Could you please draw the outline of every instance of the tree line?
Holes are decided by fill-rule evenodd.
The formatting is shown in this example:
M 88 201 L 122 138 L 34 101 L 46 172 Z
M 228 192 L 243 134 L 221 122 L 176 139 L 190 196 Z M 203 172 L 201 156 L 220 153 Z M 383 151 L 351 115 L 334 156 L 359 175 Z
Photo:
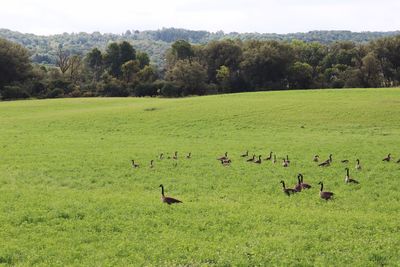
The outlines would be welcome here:
M 32 63 L 28 50 L 22 46 L 0 38 L 0 94 L 2 99 L 12 99 L 34 97 L 38 98 L 108 96 L 160 96 L 171 97 L 252 91 L 292 89 L 327 88 L 380 87 L 398 86 L 400 82 L 400 36 L 382 38 L 365 43 L 358 43 L 347 41 L 340 41 L 329 44 L 323 44 L 318 42 L 259 40 L 249 40 L 231 39 L 212 41 L 206 44 L 193 44 L 183 40 L 175 41 L 165 53 L 163 68 L 150 64 L 150 58 L 147 53 L 137 50 L 127 41 L 109 43 L 105 49 L 93 48 L 84 55 L 68 50 L 60 43 L 57 48 L 55 66 Z

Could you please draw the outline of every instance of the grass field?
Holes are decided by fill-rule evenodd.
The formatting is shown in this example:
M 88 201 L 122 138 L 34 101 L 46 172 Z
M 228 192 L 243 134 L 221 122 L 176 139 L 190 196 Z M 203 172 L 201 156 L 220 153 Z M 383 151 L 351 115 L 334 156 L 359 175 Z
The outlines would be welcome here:
M 277 266 L 400 266 L 400 199 L 399 186 L 400 164 L 381 161 L 390 152 L 396 161 L 400 158 L 400 89 L 354 89 L 268 92 L 173 99 L 129 98 L 62 99 L 0 102 L 0 265 L 44 265 L 55 266 L 76 265 L 99 266 L 154 265 L 162 266 L 189 265 L 244 266 L 248 265 Z M 266 157 L 270 150 L 276 152 L 279 160 L 288 154 L 292 162 L 289 169 L 267 161 L 259 165 L 245 162 L 239 155 L 247 150 Z M 285 180 L 288 185 L 294 186 L 298 172 L 304 173 L 304 181 L 314 185 L 309 191 L 288 197 L 282 193 L 280 180 Z M 160 183 L 165 185 L 166 194 L 183 200 L 183 204 L 168 206 L 160 201 Z M 349 158 L 352 177 L 360 181 L 360 185 L 344 184 L 345 165 L 338 161 Z M 325 189 L 335 193 L 335 200 L 326 202 L 319 198 L 318 181 L 324 181 Z M 311 158 L 317 153 L 324 160 L 333 153 L 333 165 L 326 168 L 317 167 Z M 174 168 L 172 160 L 156 160 L 160 152 L 171 155 L 175 151 L 179 152 L 178 166 Z M 227 151 L 233 162 L 230 167 L 224 167 L 215 159 Z M 355 158 L 360 158 L 363 170 L 354 170 Z M 134 159 L 142 166 L 134 170 L 131 166 L 130 159 Z M 155 159 L 155 168 L 149 169 L 150 159 Z M 190 150 L 193 159 L 183 158 Z

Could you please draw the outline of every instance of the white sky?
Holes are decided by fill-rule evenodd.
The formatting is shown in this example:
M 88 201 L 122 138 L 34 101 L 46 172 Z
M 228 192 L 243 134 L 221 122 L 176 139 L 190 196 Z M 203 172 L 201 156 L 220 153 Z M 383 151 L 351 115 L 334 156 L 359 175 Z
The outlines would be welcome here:
M 4 0 L 0 0 L 0 27 L 18 31 L 39 34 L 53 34 L 67 32 L 89 32 L 98 31 L 103 32 L 122 33 L 128 29 L 139 30 L 153 30 L 168 27 L 184 28 L 194 30 L 252 32 L 286 33 L 293 32 L 304 32 L 312 30 L 388 31 L 400 29 L 400 0 L 264 0 L 146 0 Z

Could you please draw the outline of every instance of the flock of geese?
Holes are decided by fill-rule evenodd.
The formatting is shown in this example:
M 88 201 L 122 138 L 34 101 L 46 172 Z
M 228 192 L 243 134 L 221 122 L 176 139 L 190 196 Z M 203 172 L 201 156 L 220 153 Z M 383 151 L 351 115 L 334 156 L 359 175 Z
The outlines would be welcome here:
M 297 184 L 292 188 L 287 188 L 283 180 L 279 181 L 282 185 L 282 191 L 285 195 L 289 196 L 311 188 L 310 184 L 305 183 L 303 175 L 300 172 L 297 177 Z M 245 158 L 246 162 L 251 163 L 260 164 L 264 161 L 271 161 L 274 165 L 277 161 L 276 153 L 270 152 L 266 158 L 262 159 L 260 154 L 257 158 L 254 153 L 249 159 L 249 151 L 247 151 L 239 157 Z M 320 162 L 319 155 L 315 155 L 313 158 L 313 162 L 317 162 L 319 167 L 329 167 L 333 161 L 333 156 L 331 153 L 325 161 Z M 167 203 L 168 205 L 176 203 L 182 203 L 182 201 L 171 197 L 165 196 L 164 191 L 164 187 L 161 183 L 161 199 L 163 203 Z M 324 184 L 319 181 L 320 189 L 319 195 L 321 199 L 328 200 L 332 199 L 335 193 L 322 190 L 324 189 Z M 222 166 L 230 166 L 232 160 L 228 156 L 228 151 L 222 156 L 216 159 L 221 162 Z M 360 182 L 350 177 L 350 170 L 346 166 L 345 184 L 358 184 Z M 165 158 L 174 160 L 173 166 L 177 167 L 178 153 L 176 150 L 172 156 L 168 156 Z M 288 155 L 282 159 L 282 167 L 289 167 L 290 163 Z M 359 159 L 356 159 L 355 169 L 359 171 L 362 169 Z M 388 162 L 393 161 L 390 153 L 381 161 Z M 131 159 L 132 168 L 139 168 L 139 164 L 135 163 L 135 161 Z M 186 155 L 186 159 L 192 159 L 191 151 Z M 151 160 L 149 167 L 154 169 L 154 160 Z M 162 152 L 158 158 L 163 161 L 164 155 Z M 340 162 L 346 164 L 350 161 L 345 159 Z M 400 164 L 400 159 L 395 162 Z

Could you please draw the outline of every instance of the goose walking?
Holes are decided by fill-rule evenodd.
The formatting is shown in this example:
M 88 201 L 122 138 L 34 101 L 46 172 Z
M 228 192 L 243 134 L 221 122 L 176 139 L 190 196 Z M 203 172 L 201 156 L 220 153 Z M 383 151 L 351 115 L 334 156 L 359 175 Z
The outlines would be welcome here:
M 359 184 L 359 182 L 357 180 L 350 178 L 349 172 L 349 168 L 345 168 L 346 172 L 345 181 L 346 183 L 350 183 Z
M 174 198 L 165 196 L 164 193 L 164 187 L 161 183 L 159 187 L 161 187 L 162 193 L 161 199 L 163 203 L 167 203 L 169 205 L 176 203 L 181 203 L 183 202 L 179 200 Z
M 389 162 L 391 159 L 391 154 L 389 153 L 387 157 L 386 157 L 381 161 L 384 161 Z
M 259 164 L 261 164 L 262 160 L 261 161 L 261 156 L 260 154 L 258 160 L 254 161 L 254 163 Z
M 219 158 L 216 159 L 218 160 L 227 160 L 228 158 L 228 152 L 225 152 L 224 156 L 223 156 Z
M 328 200 L 332 198 L 334 195 L 334 193 L 332 192 L 323 191 L 323 183 L 321 182 L 317 183 L 321 185 L 320 190 L 320 198 L 325 199 L 323 200 Z
M 248 159 L 247 158 L 247 162 L 254 162 L 255 160 L 255 154 L 253 154 L 252 158 Z
M 269 161 L 267 160 L 272 160 L 272 156 L 273 152 L 272 151 L 269 153 L 269 156 L 263 160 Z
M 242 154 L 241 157 L 248 157 L 248 152 L 250 151 L 246 151 L 246 153 Z

